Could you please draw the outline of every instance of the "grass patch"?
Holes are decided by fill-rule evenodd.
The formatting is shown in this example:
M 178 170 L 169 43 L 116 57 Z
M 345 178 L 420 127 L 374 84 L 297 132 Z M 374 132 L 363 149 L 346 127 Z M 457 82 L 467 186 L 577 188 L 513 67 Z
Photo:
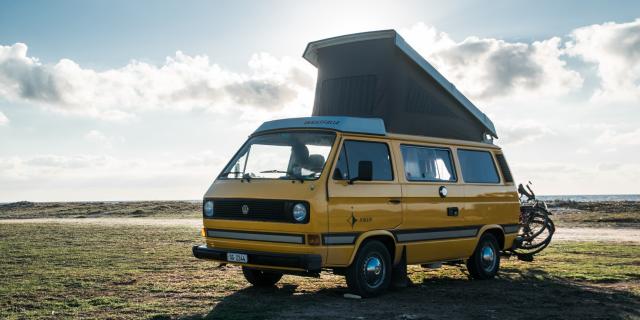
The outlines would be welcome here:
M 640 202 L 636 201 L 604 201 L 582 202 L 557 200 L 547 202 L 550 210 L 554 213 L 553 218 L 557 226 L 564 227 L 604 227 L 627 228 L 640 228 Z
M 198 201 L 125 201 L 103 202 L 31 202 L 23 201 L 14 203 L 0 204 L 0 219 L 55 218 L 88 218 L 111 217 L 161 217 L 184 218 L 194 218 L 201 217 L 201 203 Z
M 563 227 L 598 227 L 621 228 L 640 228 L 640 210 L 627 212 L 601 212 L 575 211 L 570 210 L 566 211 L 557 211 L 552 215 L 552 219 L 556 222 L 556 226 Z
M 471 281 L 462 267 L 450 266 L 435 270 L 423 270 L 415 265 L 410 267 L 409 273 L 414 286 L 373 299 L 349 300 L 342 298 L 346 285 L 343 278 L 326 273 L 319 279 L 285 276 L 277 288 L 267 289 L 250 288 L 246 283 L 238 266 L 221 267 L 214 263 L 195 259 L 191 255 L 191 244 L 201 242 L 196 230 L 186 227 L 144 227 L 83 224 L 0 224 L 0 319 L 34 318 L 55 319 L 70 317 L 128 319 L 196 319 L 205 318 L 220 319 L 377 318 L 484 318 L 488 317 L 531 318 L 570 318 L 588 317 L 617 318 L 640 317 L 640 246 L 631 244 L 581 243 L 574 242 L 554 243 L 531 264 L 512 259 L 503 261 L 501 277 L 492 281 Z

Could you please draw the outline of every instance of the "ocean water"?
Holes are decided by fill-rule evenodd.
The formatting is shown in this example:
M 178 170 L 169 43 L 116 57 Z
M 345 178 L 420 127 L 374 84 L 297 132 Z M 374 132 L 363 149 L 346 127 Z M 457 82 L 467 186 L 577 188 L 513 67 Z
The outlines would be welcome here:
M 624 195 L 547 195 L 535 196 L 539 199 L 545 201 L 559 200 L 566 201 L 586 202 L 603 201 L 640 201 L 640 194 L 626 194 Z
M 590 202 L 601 201 L 640 201 L 640 194 L 627 194 L 623 195 L 536 195 L 536 198 L 545 201 L 561 200 L 562 201 Z M 90 202 L 110 202 L 114 203 L 123 202 L 125 203 L 130 201 L 87 201 Z M 182 200 L 191 203 L 199 203 L 203 200 Z M 12 203 L 13 202 L 0 202 L 0 205 Z M 73 201 L 76 202 L 88 202 L 86 201 Z M 145 201 L 144 199 L 139 201 Z M 158 201 L 161 202 L 162 200 Z

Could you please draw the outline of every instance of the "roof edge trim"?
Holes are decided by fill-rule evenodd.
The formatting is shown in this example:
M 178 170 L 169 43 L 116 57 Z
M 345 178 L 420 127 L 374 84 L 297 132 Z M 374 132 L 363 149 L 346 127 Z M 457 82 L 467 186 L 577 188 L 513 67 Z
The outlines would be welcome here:
M 325 129 L 334 130 L 342 132 L 367 134 L 385 136 L 386 132 L 384 121 L 379 118 L 347 117 L 342 116 L 315 116 L 308 117 L 281 119 L 264 122 L 260 127 L 254 131 L 253 135 L 263 132 L 284 129 Z

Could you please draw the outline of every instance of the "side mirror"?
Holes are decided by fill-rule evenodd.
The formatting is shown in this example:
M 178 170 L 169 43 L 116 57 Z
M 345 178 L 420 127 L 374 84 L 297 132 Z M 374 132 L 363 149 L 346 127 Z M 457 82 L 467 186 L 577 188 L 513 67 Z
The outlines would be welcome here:
M 373 177 L 373 168 L 372 161 L 359 161 L 358 164 L 358 173 L 356 177 L 350 179 L 349 182 L 351 184 L 355 181 L 372 181 Z

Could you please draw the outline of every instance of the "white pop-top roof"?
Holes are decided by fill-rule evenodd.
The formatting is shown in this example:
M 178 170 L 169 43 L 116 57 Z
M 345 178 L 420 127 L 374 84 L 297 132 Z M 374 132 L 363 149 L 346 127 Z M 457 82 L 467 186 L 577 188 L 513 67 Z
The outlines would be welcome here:
M 396 46 L 398 48 L 419 66 L 477 119 L 493 137 L 497 137 L 496 129 L 492 121 L 470 101 L 450 82 L 419 54 L 394 30 L 383 30 L 379 31 L 375 31 L 352 34 L 330 38 L 312 42 L 308 44 L 304 52 L 303 57 L 318 68 L 318 50 L 325 47 L 329 47 L 343 44 L 371 40 L 393 38 Z

